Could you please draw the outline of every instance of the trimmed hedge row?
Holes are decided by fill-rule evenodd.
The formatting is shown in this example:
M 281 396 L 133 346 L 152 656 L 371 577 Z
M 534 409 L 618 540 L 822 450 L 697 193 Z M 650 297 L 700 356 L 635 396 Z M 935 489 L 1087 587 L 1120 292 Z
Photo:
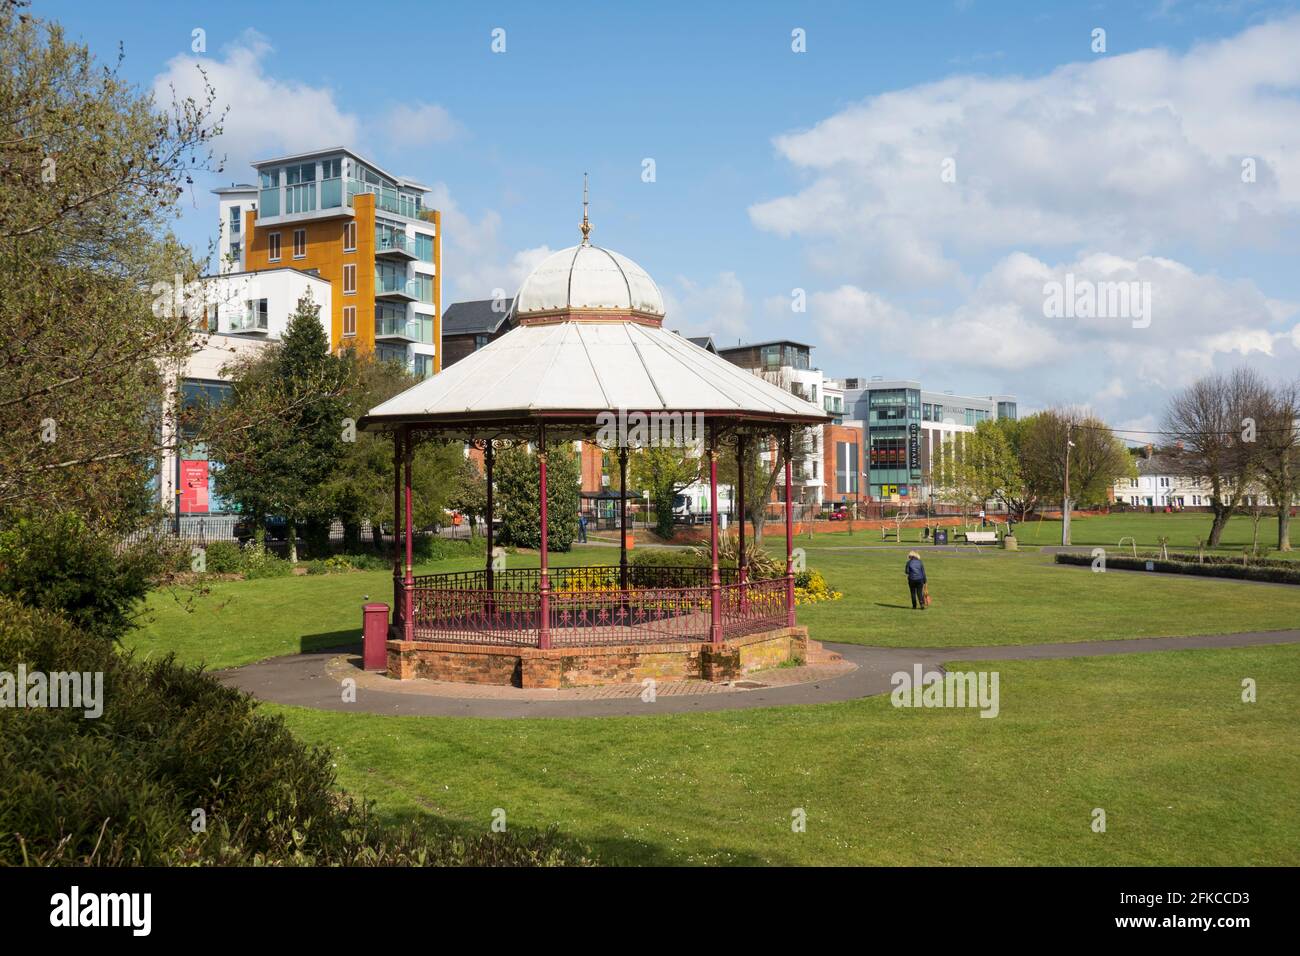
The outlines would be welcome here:
M 1204 564 L 1195 561 L 1179 560 L 1164 560 L 1159 558 L 1129 557 L 1107 554 L 1105 562 L 1108 569 L 1148 571 L 1156 572 L 1238 579 L 1300 585 L 1300 562 L 1275 561 L 1264 564 L 1254 564 L 1244 565 L 1225 561 L 1211 562 L 1208 558 Z M 1057 564 L 1091 566 L 1093 559 L 1091 553 L 1057 553 L 1054 558 Z

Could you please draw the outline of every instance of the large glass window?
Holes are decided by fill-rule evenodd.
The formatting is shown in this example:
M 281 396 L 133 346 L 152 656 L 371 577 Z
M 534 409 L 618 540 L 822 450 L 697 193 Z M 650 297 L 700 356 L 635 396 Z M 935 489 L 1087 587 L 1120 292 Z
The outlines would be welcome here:
M 422 274 L 418 276 L 419 284 L 419 300 L 424 303 L 429 304 L 433 304 L 434 298 L 433 292 L 434 288 L 434 277 Z
M 415 236 L 415 241 L 416 255 L 422 261 L 432 263 L 434 260 L 434 243 L 433 236 L 424 234 L 417 232 Z
M 859 458 L 859 447 L 857 442 L 836 442 L 836 493 L 843 494 L 856 494 L 858 490 Z
M 312 163 L 296 164 L 286 168 L 286 197 L 285 208 L 287 213 L 298 213 L 316 210 L 316 164 Z
M 278 216 L 280 212 L 279 179 L 279 169 L 260 171 L 261 188 L 259 194 L 259 206 L 260 214 L 264 217 Z

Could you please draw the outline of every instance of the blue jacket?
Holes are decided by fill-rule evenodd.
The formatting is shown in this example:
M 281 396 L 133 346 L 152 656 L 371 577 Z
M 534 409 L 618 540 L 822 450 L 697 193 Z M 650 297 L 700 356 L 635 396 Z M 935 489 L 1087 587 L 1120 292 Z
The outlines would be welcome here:
M 905 572 L 909 582 L 918 583 L 925 583 L 927 579 L 923 564 L 919 559 L 913 558 L 907 561 L 905 568 Z

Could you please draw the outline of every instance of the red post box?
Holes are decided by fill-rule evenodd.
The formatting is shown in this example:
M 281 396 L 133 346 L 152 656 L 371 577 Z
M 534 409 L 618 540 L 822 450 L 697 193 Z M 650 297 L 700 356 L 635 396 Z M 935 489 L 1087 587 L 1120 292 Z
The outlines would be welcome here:
M 387 651 L 386 647 L 389 625 L 389 606 L 383 603 L 368 603 L 363 606 L 363 668 L 368 671 L 376 670 L 381 671 L 387 669 Z

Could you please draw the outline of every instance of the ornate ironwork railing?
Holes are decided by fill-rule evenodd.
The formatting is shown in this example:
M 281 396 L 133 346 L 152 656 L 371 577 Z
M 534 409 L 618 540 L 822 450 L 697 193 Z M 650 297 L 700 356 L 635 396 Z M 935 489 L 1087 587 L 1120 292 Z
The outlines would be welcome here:
M 710 638 L 712 598 L 709 568 L 682 566 L 629 568 L 628 588 L 620 588 L 620 570 L 616 565 L 550 569 L 547 624 L 552 647 L 647 643 L 707 642 Z M 502 569 L 492 571 L 490 588 L 486 569 L 417 576 L 411 590 L 413 635 L 420 640 L 510 646 L 538 646 L 542 607 L 539 569 Z M 723 636 L 734 637 L 783 626 L 786 619 L 784 578 L 740 584 L 734 569 L 723 569 L 719 594 Z M 403 586 L 398 581 L 396 622 L 403 624 Z

